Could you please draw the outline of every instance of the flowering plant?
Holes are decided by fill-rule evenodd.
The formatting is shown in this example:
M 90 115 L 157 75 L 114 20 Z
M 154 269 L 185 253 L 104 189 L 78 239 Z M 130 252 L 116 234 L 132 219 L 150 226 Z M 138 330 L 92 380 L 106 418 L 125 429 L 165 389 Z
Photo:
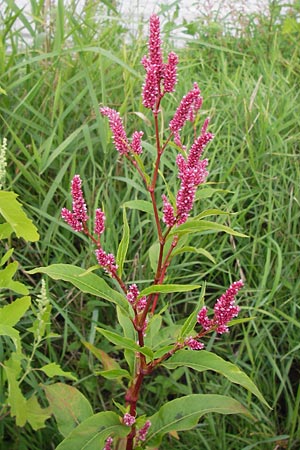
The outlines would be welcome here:
M 138 200 L 124 203 L 124 217 L 123 235 L 116 255 L 107 252 L 103 247 L 101 239 L 105 229 L 105 212 L 100 208 L 95 209 L 93 231 L 89 225 L 89 215 L 83 193 L 80 175 L 74 175 L 71 183 L 72 209 L 63 208 L 61 216 L 74 231 L 85 234 L 94 244 L 98 265 L 106 274 L 105 278 L 79 267 L 62 264 L 36 269 L 30 273 L 43 272 L 55 279 L 67 280 L 84 292 L 106 299 L 116 305 L 117 315 L 123 334 L 104 328 L 96 328 L 105 338 L 124 352 L 126 368 L 107 355 L 103 358 L 104 369 L 100 374 L 108 379 L 129 380 L 125 386 L 124 404 L 115 403 L 119 413 L 108 411 L 92 414 L 90 406 L 85 416 L 82 412 L 76 424 L 68 428 L 68 433 L 61 431 L 65 438 L 57 448 L 61 450 L 86 448 L 90 450 L 157 448 L 164 434 L 192 428 L 206 412 L 216 412 L 224 414 L 242 413 L 251 416 L 245 407 L 235 400 L 224 395 L 196 394 L 181 397 L 166 403 L 154 414 L 148 418 L 139 401 L 144 380 L 154 373 L 159 366 L 172 369 L 184 366 L 200 372 L 210 370 L 220 373 L 233 383 L 243 386 L 265 403 L 263 397 L 247 375 L 236 366 L 205 350 L 204 337 L 209 333 L 215 332 L 221 334 L 228 332 L 230 323 L 239 313 L 236 297 L 243 284 L 243 280 L 235 281 L 215 303 L 212 316 L 203 304 L 205 291 L 203 287 L 197 307 L 184 322 L 168 333 L 168 337 L 161 340 L 163 311 L 157 311 L 161 294 L 189 291 L 199 289 L 200 285 L 169 284 L 165 282 L 172 258 L 181 253 L 196 250 L 186 245 L 184 237 L 207 230 L 221 231 L 238 236 L 243 235 L 226 226 L 202 219 L 211 214 L 218 214 L 218 210 L 206 211 L 191 220 L 190 215 L 195 201 L 197 188 L 206 181 L 208 160 L 203 158 L 204 149 L 214 136 L 208 131 L 209 117 L 205 120 L 198 137 L 196 131 L 196 118 L 202 104 L 202 97 L 198 84 L 194 83 L 190 91 L 183 97 L 166 131 L 166 137 L 160 133 L 161 104 L 164 98 L 174 91 L 176 86 L 178 57 L 174 52 L 169 53 L 167 62 L 163 61 L 159 18 L 152 14 L 150 21 L 149 54 L 142 59 L 146 75 L 142 90 L 143 106 L 151 111 L 154 125 L 156 148 L 156 156 L 150 175 L 145 168 L 142 157 L 143 152 L 142 131 L 135 131 L 130 141 L 125 131 L 122 119 L 117 111 L 108 107 L 102 107 L 99 112 L 108 119 L 115 147 L 121 157 L 126 159 L 138 173 L 150 197 L 150 201 Z M 126 208 L 138 209 L 153 215 L 157 238 L 153 282 L 142 291 L 129 276 L 124 276 L 124 265 L 129 244 L 130 232 L 126 214 Z M 177 194 L 173 194 L 168 184 L 160 199 L 157 195 L 157 184 L 162 156 L 172 141 L 178 150 L 176 162 L 180 184 Z M 195 130 L 194 140 L 189 149 L 183 144 L 181 131 L 187 122 L 191 122 Z M 108 276 L 114 280 L 115 289 L 111 288 L 104 279 Z M 89 343 L 88 348 L 96 355 L 98 350 Z M 82 410 L 87 400 L 81 400 L 82 404 Z M 204 255 L 211 257 L 209 253 L 203 250 Z

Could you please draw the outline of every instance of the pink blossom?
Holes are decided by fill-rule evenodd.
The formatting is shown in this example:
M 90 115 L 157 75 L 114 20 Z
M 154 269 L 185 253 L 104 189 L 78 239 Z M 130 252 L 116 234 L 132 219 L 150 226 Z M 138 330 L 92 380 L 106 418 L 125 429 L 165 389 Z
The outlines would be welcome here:
M 137 305 L 137 310 L 139 313 L 143 311 L 145 308 L 147 304 L 147 297 L 145 296 L 143 296 L 138 300 Z
M 147 434 L 149 429 L 151 425 L 151 423 L 148 419 L 143 426 L 138 432 L 138 436 L 137 437 L 139 441 L 143 441 L 143 443 L 146 439 Z
M 62 209 L 61 214 L 62 218 L 76 231 L 82 231 L 83 227 L 83 223 L 85 223 L 88 219 L 86 204 L 83 195 L 81 187 L 82 182 L 79 175 L 75 175 L 72 180 L 71 184 L 72 206 L 72 212 L 65 208 Z
M 200 325 L 207 331 L 213 329 L 215 329 L 217 333 L 222 334 L 229 331 L 229 329 L 227 325 L 232 319 L 238 315 L 240 309 L 235 303 L 235 298 L 237 294 L 244 284 L 242 280 L 233 283 L 229 288 L 216 302 L 214 308 L 214 315 L 212 319 L 209 319 L 207 315 L 207 307 L 205 306 L 200 310 L 197 316 L 197 320 Z
M 106 218 L 104 213 L 101 209 L 97 208 L 95 212 L 95 222 L 94 233 L 100 235 L 104 232 L 105 228 L 105 220 Z
M 194 142 L 190 149 L 189 154 L 187 159 L 187 163 L 189 167 L 196 167 L 207 143 L 213 139 L 213 134 L 205 132 L 200 135 Z
M 142 87 L 142 92 L 143 104 L 146 108 L 153 109 L 155 107 L 157 100 L 159 96 L 159 86 L 160 82 L 157 76 L 156 70 L 154 66 L 149 65 L 146 72 L 146 76 L 145 81 Z
M 120 154 L 124 154 L 128 153 L 130 148 L 126 133 L 123 124 L 123 122 L 118 112 L 108 107 L 102 107 L 100 110 L 101 114 L 108 117 L 109 121 L 109 125 L 113 135 L 114 144 L 117 150 Z
M 175 216 L 174 215 L 174 210 L 172 206 L 169 202 L 166 196 L 167 195 L 162 195 L 163 203 L 163 222 L 166 223 L 167 226 L 171 227 L 175 224 L 176 220 Z
M 127 426 L 131 427 L 135 422 L 136 421 L 135 417 L 129 414 L 130 413 L 125 413 L 123 417 L 123 423 Z
M 117 266 L 115 263 L 115 258 L 113 254 L 107 254 L 102 248 L 98 248 L 95 252 L 97 260 L 99 265 L 105 268 L 106 271 L 110 273 L 114 272 L 117 268 Z
M 177 82 L 177 71 L 178 57 L 174 52 L 170 52 L 168 56 L 168 62 L 165 66 L 164 73 L 164 91 L 167 92 L 173 92 L 175 88 L 175 86 Z
M 204 344 L 198 341 L 192 337 L 190 335 L 190 337 L 186 339 L 184 343 L 190 348 L 193 350 L 202 350 L 204 348 Z
M 194 112 L 195 109 L 199 108 L 200 103 L 202 102 L 200 94 L 200 90 L 197 83 L 194 83 L 193 89 L 188 92 L 182 99 L 180 104 L 176 111 L 174 116 L 169 125 L 170 129 L 173 133 L 180 131 L 187 120 L 191 119 L 191 112 Z
M 112 437 L 109 436 L 106 440 L 105 444 L 105 448 L 104 446 L 103 450 L 112 450 L 112 446 L 111 448 L 113 441 Z
M 133 285 L 130 285 L 126 296 L 129 303 L 133 305 L 136 301 L 139 294 L 139 291 L 136 284 L 131 284 Z
M 144 133 L 141 130 L 140 132 L 136 131 L 135 131 L 132 136 L 131 147 L 132 149 L 135 154 L 139 155 L 143 152 L 142 151 L 141 139 Z
M 155 67 L 159 78 L 162 74 L 163 69 L 162 52 L 161 48 L 160 27 L 160 21 L 158 15 L 152 14 L 150 18 L 150 28 L 149 45 L 148 43 L 150 61 L 151 65 Z

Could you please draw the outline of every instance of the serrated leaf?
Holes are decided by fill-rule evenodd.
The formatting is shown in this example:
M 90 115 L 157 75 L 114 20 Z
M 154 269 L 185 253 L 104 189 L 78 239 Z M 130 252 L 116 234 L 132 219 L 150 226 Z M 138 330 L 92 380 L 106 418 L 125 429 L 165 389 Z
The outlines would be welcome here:
M 11 303 L 5 306 L 0 309 L 0 325 L 6 325 L 12 327 L 20 320 L 31 305 L 31 298 L 28 296 L 24 296 L 26 297 L 19 298 L 15 300 Z
M 173 237 L 171 236 L 176 235 L 182 236 L 181 235 L 197 233 L 207 231 L 224 232 L 231 235 L 239 237 L 249 237 L 238 232 L 227 226 L 213 222 L 203 220 L 197 221 L 193 220 L 189 220 L 175 229 L 170 232 L 169 237 Z
M 60 433 L 65 437 L 82 422 L 93 415 L 92 407 L 86 397 L 76 388 L 63 383 L 56 383 L 51 385 L 43 385 L 44 390 L 52 411 L 56 420 Z
M 42 267 L 29 271 L 29 274 L 44 273 L 56 280 L 63 280 L 69 282 L 83 292 L 103 298 L 116 304 L 127 313 L 129 312 L 129 304 L 127 300 L 123 295 L 109 287 L 109 285 L 99 276 L 93 273 L 88 273 L 83 276 L 81 275 L 86 271 L 80 267 L 64 264 L 56 264 L 46 267 Z
M 115 437 L 125 437 L 130 432 L 130 428 L 121 424 L 121 419 L 115 412 L 100 412 L 88 418 L 81 423 L 74 429 L 71 432 L 58 446 L 55 450 L 98 450 L 104 447 L 105 441 L 108 437 L 112 435 Z
M 240 385 L 252 393 L 263 403 L 268 406 L 266 401 L 258 389 L 248 376 L 237 366 L 231 363 L 226 361 L 213 353 L 204 350 L 198 351 L 180 350 L 169 359 L 162 364 L 169 369 L 174 369 L 180 366 L 189 367 L 199 372 L 210 370 L 221 374 L 233 383 Z
M 205 394 L 193 394 L 173 400 L 163 405 L 158 412 L 149 418 L 151 425 L 149 429 L 146 442 L 150 446 L 159 445 L 164 434 L 171 432 L 189 430 L 196 426 L 200 418 L 205 414 L 214 412 L 222 414 L 243 414 L 253 418 L 246 408 L 242 404 L 228 396 Z
M 61 376 L 77 381 L 77 378 L 70 372 L 66 372 L 57 364 L 53 362 L 37 369 L 42 371 L 50 378 L 51 378 L 55 376 Z
M 36 396 L 34 395 L 33 395 L 27 400 L 26 405 L 26 419 L 33 429 L 34 430 L 36 431 L 46 426 L 45 422 L 51 417 L 51 409 L 50 407 L 44 408 L 41 407 Z
M 166 284 L 164 285 L 153 285 L 149 287 L 144 289 L 140 292 L 139 297 L 146 296 L 153 293 L 170 293 L 183 292 L 187 292 L 193 290 L 198 289 L 202 286 L 198 285 L 190 285 L 170 284 Z
M 19 282 L 12 279 L 16 272 L 18 268 L 18 264 L 16 260 L 6 266 L 4 269 L 0 270 L 0 289 L 9 289 L 19 294 L 23 295 L 27 295 L 29 292 L 28 288 L 23 284 Z
M 146 347 L 140 347 L 136 342 L 131 339 L 127 338 L 116 333 L 112 332 L 108 330 L 105 330 L 99 327 L 96 327 L 97 332 L 98 331 L 104 336 L 111 342 L 116 345 L 124 349 L 128 349 L 134 351 L 134 352 L 138 352 L 143 354 L 151 359 L 153 358 L 153 353 L 151 349 Z
M 119 277 L 121 277 L 123 272 L 123 268 L 129 244 L 130 232 L 126 214 L 126 208 L 124 208 L 123 211 L 123 233 L 121 241 L 118 248 L 117 253 L 116 260 L 118 268 L 117 271 Z
M 31 221 L 27 216 L 23 210 L 21 205 L 17 199 L 18 195 L 13 192 L 0 191 L 0 213 L 16 234 L 19 239 L 21 237 L 28 241 L 39 241 L 39 235 L 36 228 Z

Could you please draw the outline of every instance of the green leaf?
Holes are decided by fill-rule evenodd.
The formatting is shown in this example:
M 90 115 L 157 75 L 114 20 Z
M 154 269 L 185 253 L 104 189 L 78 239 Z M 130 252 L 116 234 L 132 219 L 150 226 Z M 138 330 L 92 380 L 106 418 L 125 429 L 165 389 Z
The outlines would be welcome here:
M 123 310 L 128 313 L 129 311 L 129 304 L 125 296 L 110 288 L 108 284 L 100 277 L 93 273 L 88 273 L 83 276 L 81 275 L 86 271 L 80 267 L 64 264 L 55 264 L 47 267 L 42 267 L 29 271 L 30 274 L 40 273 L 44 273 L 56 280 L 61 280 L 68 281 L 83 292 L 103 298 L 116 304 Z
M 130 339 L 134 341 L 135 343 L 137 340 L 137 333 L 134 328 L 131 319 L 125 314 L 123 312 L 120 308 L 117 307 L 117 312 L 118 322 L 121 326 L 125 337 Z M 133 377 L 135 367 L 136 359 L 135 354 L 136 352 L 125 348 L 124 352 L 124 356 L 128 365 L 129 369 L 129 370 Z
M 29 292 L 28 288 L 23 284 L 17 281 L 14 281 L 12 278 L 15 274 L 18 268 L 18 263 L 19 262 L 15 261 L 6 266 L 4 269 L 0 270 L 0 289 L 9 289 L 19 294 L 23 295 L 27 295 Z
M 77 381 L 77 378 L 70 372 L 66 372 L 61 369 L 60 365 L 57 364 L 53 362 L 37 369 L 42 371 L 50 378 L 51 378 L 55 376 L 61 376 Z
M 196 195 L 196 200 L 202 199 L 205 198 L 209 198 L 213 196 L 215 194 L 219 192 L 225 193 L 229 193 L 231 191 L 220 189 L 216 189 L 211 187 L 207 187 L 207 188 L 198 189 Z
M 11 338 L 16 348 L 17 353 L 21 353 L 21 342 L 20 338 L 19 333 L 17 330 L 10 326 L 6 325 L 4 325 L 0 323 L 0 336 L 7 336 Z
M 31 221 L 27 216 L 23 210 L 21 204 L 17 200 L 18 195 L 13 192 L 0 191 L 0 213 L 9 224 L 14 232 L 15 232 L 17 237 L 21 237 L 28 241 L 39 241 L 39 235 L 36 228 Z
M 116 413 L 110 412 L 101 412 L 90 417 L 85 420 L 73 430 L 68 435 L 58 446 L 55 450 L 98 450 L 104 447 L 105 441 L 108 437 L 112 435 L 116 437 L 125 437 L 130 432 L 130 428 L 121 424 L 121 418 Z
M 139 297 L 140 299 L 143 295 L 144 296 L 148 295 L 152 293 L 166 293 L 183 292 L 187 292 L 193 290 L 198 289 L 202 286 L 198 285 L 190 285 L 170 284 L 166 284 L 164 285 L 154 285 L 144 289 L 140 292 Z
M 202 248 L 198 248 L 191 246 L 183 246 L 183 247 L 176 249 L 172 252 L 172 258 L 177 255 L 183 253 L 187 252 L 191 253 L 195 253 L 200 254 L 204 256 L 215 264 L 216 262 L 213 256 L 206 250 Z
M 12 255 L 14 251 L 14 249 L 12 248 L 10 249 L 5 253 L 1 259 L 0 263 L 0 267 L 2 267 L 9 259 Z
M 15 300 L 15 301 L 7 305 L 0 309 L 0 325 L 6 325 L 12 327 L 21 319 L 30 306 L 31 302 L 31 298 L 29 296 L 25 296 Z
M 97 371 L 97 375 L 100 375 L 107 379 L 113 380 L 111 379 L 116 379 L 124 377 L 131 379 L 133 379 L 132 378 L 128 371 L 123 369 L 114 369 L 116 370 Z
M 258 389 L 248 376 L 237 366 L 224 360 L 220 357 L 214 354 L 204 350 L 198 351 L 180 350 L 162 365 L 170 369 L 174 369 L 180 366 L 189 367 L 199 372 L 202 372 L 207 370 L 211 370 L 219 373 L 233 383 L 238 384 L 248 390 L 258 398 L 263 403 L 268 406 L 266 401 Z
M 244 414 L 251 418 L 253 418 L 244 406 L 235 400 L 228 396 L 205 394 L 192 394 L 169 402 L 162 406 L 159 411 L 149 418 L 151 425 L 147 437 L 147 445 L 152 446 L 159 445 L 164 434 L 174 431 L 182 431 L 189 430 L 195 427 L 201 417 L 205 414 L 214 412 L 222 414 Z
M 129 244 L 130 232 L 126 215 L 126 208 L 124 208 L 123 211 L 123 233 L 121 241 L 119 245 L 117 253 L 116 260 L 118 267 L 117 272 L 120 278 L 122 276 L 124 263 L 125 261 L 128 248 Z
M 82 422 L 94 414 L 92 408 L 86 397 L 76 388 L 63 383 L 56 383 L 51 385 L 43 385 L 44 390 L 52 411 L 55 417 L 60 433 L 65 437 Z
M 196 216 L 195 216 L 193 220 L 198 220 L 204 217 L 211 216 L 228 215 L 229 215 L 229 213 L 221 210 L 219 209 L 209 209 L 203 211 L 199 214 Z
M 234 236 L 243 237 L 248 237 L 243 234 L 238 232 L 227 226 L 213 222 L 202 220 L 198 221 L 194 220 L 189 220 L 175 229 L 170 232 L 169 236 L 177 235 L 181 236 L 187 234 L 199 233 L 202 232 L 207 231 L 224 232 Z
M 111 342 L 116 345 L 124 349 L 128 349 L 133 351 L 135 352 L 139 352 L 147 356 L 151 359 L 153 358 L 153 353 L 151 349 L 147 347 L 140 347 L 136 342 L 131 339 L 125 337 L 118 334 L 102 328 L 98 327 L 96 327 L 97 332 L 98 331 L 104 336 Z
M 8 239 L 11 235 L 13 233 L 13 229 L 11 225 L 8 223 L 2 223 L 4 224 L 0 224 L 0 239 Z
M 154 215 L 152 203 L 150 201 L 138 200 L 132 200 L 124 203 L 123 206 L 124 207 L 131 209 L 135 209 Z
M 102 363 L 105 370 L 117 370 L 121 369 L 121 368 L 117 361 L 109 356 L 108 354 L 101 349 L 98 348 L 89 342 L 83 341 L 84 346 Z

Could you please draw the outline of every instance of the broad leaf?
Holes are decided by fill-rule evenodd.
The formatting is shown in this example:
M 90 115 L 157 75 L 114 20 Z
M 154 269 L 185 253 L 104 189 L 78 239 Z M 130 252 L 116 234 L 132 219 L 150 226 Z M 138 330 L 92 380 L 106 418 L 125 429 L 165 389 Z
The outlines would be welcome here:
M 23 295 L 27 295 L 29 292 L 28 288 L 23 284 L 17 281 L 14 281 L 13 278 L 18 268 L 18 264 L 16 260 L 6 266 L 4 269 L 0 270 L 0 289 L 9 289 L 19 294 Z
M 139 297 L 146 296 L 152 293 L 170 293 L 183 292 L 187 292 L 193 290 L 198 289 L 202 286 L 198 285 L 190 285 L 170 284 L 166 284 L 164 285 L 153 285 L 149 287 L 144 289 L 140 292 Z
M 64 264 L 56 264 L 46 267 L 42 267 L 29 271 L 30 274 L 40 273 L 44 273 L 56 280 L 63 280 L 69 282 L 83 292 L 103 298 L 116 304 L 128 314 L 129 308 L 129 304 L 125 296 L 110 288 L 108 284 L 100 277 L 93 273 L 86 273 L 83 277 L 82 274 L 86 272 L 84 269 L 76 266 Z
M 99 450 L 103 448 L 107 438 L 112 435 L 116 437 L 125 437 L 130 432 L 130 428 L 121 424 L 121 418 L 116 413 L 110 412 L 101 412 L 86 419 L 71 432 L 58 446 L 55 450 Z
M 30 306 L 31 300 L 29 296 L 25 296 L 15 300 L 11 303 L 5 306 L 0 309 L 0 325 L 6 325 L 12 327 L 21 319 Z
M 225 233 L 239 237 L 248 237 L 243 234 L 238 232 L 227 226 L 218 223 L 202 220 L 197 221 L 195 220 L 189 220 L 175 229 L 171 231 L 169 235 L 170 239 L 173 235 L 177 235 L 181 236 L 187 234 L 200 233 L 206 231 L 225 232 Z
M 102 328 L 98 327 L 96 327 L 97 332 L 98 331 L 104 336 L 111 342 L 116 345 L 120 347 L 120 348 L 132 350 L 132 351 L 141 353 L 147 356 L 151 359 L 153 358 L 153 353 L 151 349 L 147 347 L 140 347 L 136 342 L 131 339 L 125 337 L 118 334 Z
M 148 213 L 152 215 L 154 214 L 153 210 L 153 206 L 151 202 L 150 201 L 140 200 L 132 200 L 124 203 L 123 206 L 124 207 L 131 209 L 136 209 L 140 211 Z
M 117 272 L 120 277 L 122 276 L 124 263 L 125 261 L 128 248 L 129 244 L 130 232 L 126 215 L 126 208 L 124 208 L 123 211 L 123 233 L 121 241 L 118 248 L 116 259 L 117 265 L 118 267 Z
M 67 372 L 63 371 L 61 367 L 57 364 L 53 362 L 37 369 L 42 371 L 50 378 L 51 378 L 55 376 L 61 376 L 77 381 L 77 379 L 71 372 Z
M 28 241 L 35 241 L 39 240 L 39 235 L 36 228 L 31 221 L 27 216 L 23 210 L 21 204 L 17 200 L 18 195 L 13 192 L 0 191 L 0 213 L 8 223 L 12 229 L 16 234 L 17 237 L 21 237 Z M 7 234 L 8 229 L 4 230 L 2 228 L 2 233 Z
M 159 445 L 164 434 L 175 431 L 183 431 L 191 429 L 195 427 L 201 417 L 205 414 L 214 412 L 222 414 L 244 414 L 251 418 L 252 416 L 243 405 L 230 397 L 220 395 L 200 394 L 192 394 L 169 402 L 162 406 L 159 411 L 149 418 L 151 422 L 146 441 L 149 446 Z
M 8 223 L 2 223 L 4 224 L 0 224 L 0 238 L 1 240 L 9 238 L 13 232 L 13 230 L 12 226 Z
M 162 365 L 170 369 L 174 369 L 180 366 L 189 367 L 197 371 L 202 372 L 207 370 L 211 370 L 219 373 L 227 378 L 231 382 L 242 386 L 258 397 L 261 402 L 268 406 L 268 405 L 260 392 L 251 380 L 240 368 L 233 364 L 224 360 L 220 357 L 214 354 L 204 350 L 198 351 L 184 350 L 180 350 Z
M 65 437 L 84 420 L 93 415 L 92 407 L 86 397 L 76 388 L 63 383 L 57 383 L 50 385 L 43 385 L 44 390 L 52 411 L 55 417 L 60 433 Z

